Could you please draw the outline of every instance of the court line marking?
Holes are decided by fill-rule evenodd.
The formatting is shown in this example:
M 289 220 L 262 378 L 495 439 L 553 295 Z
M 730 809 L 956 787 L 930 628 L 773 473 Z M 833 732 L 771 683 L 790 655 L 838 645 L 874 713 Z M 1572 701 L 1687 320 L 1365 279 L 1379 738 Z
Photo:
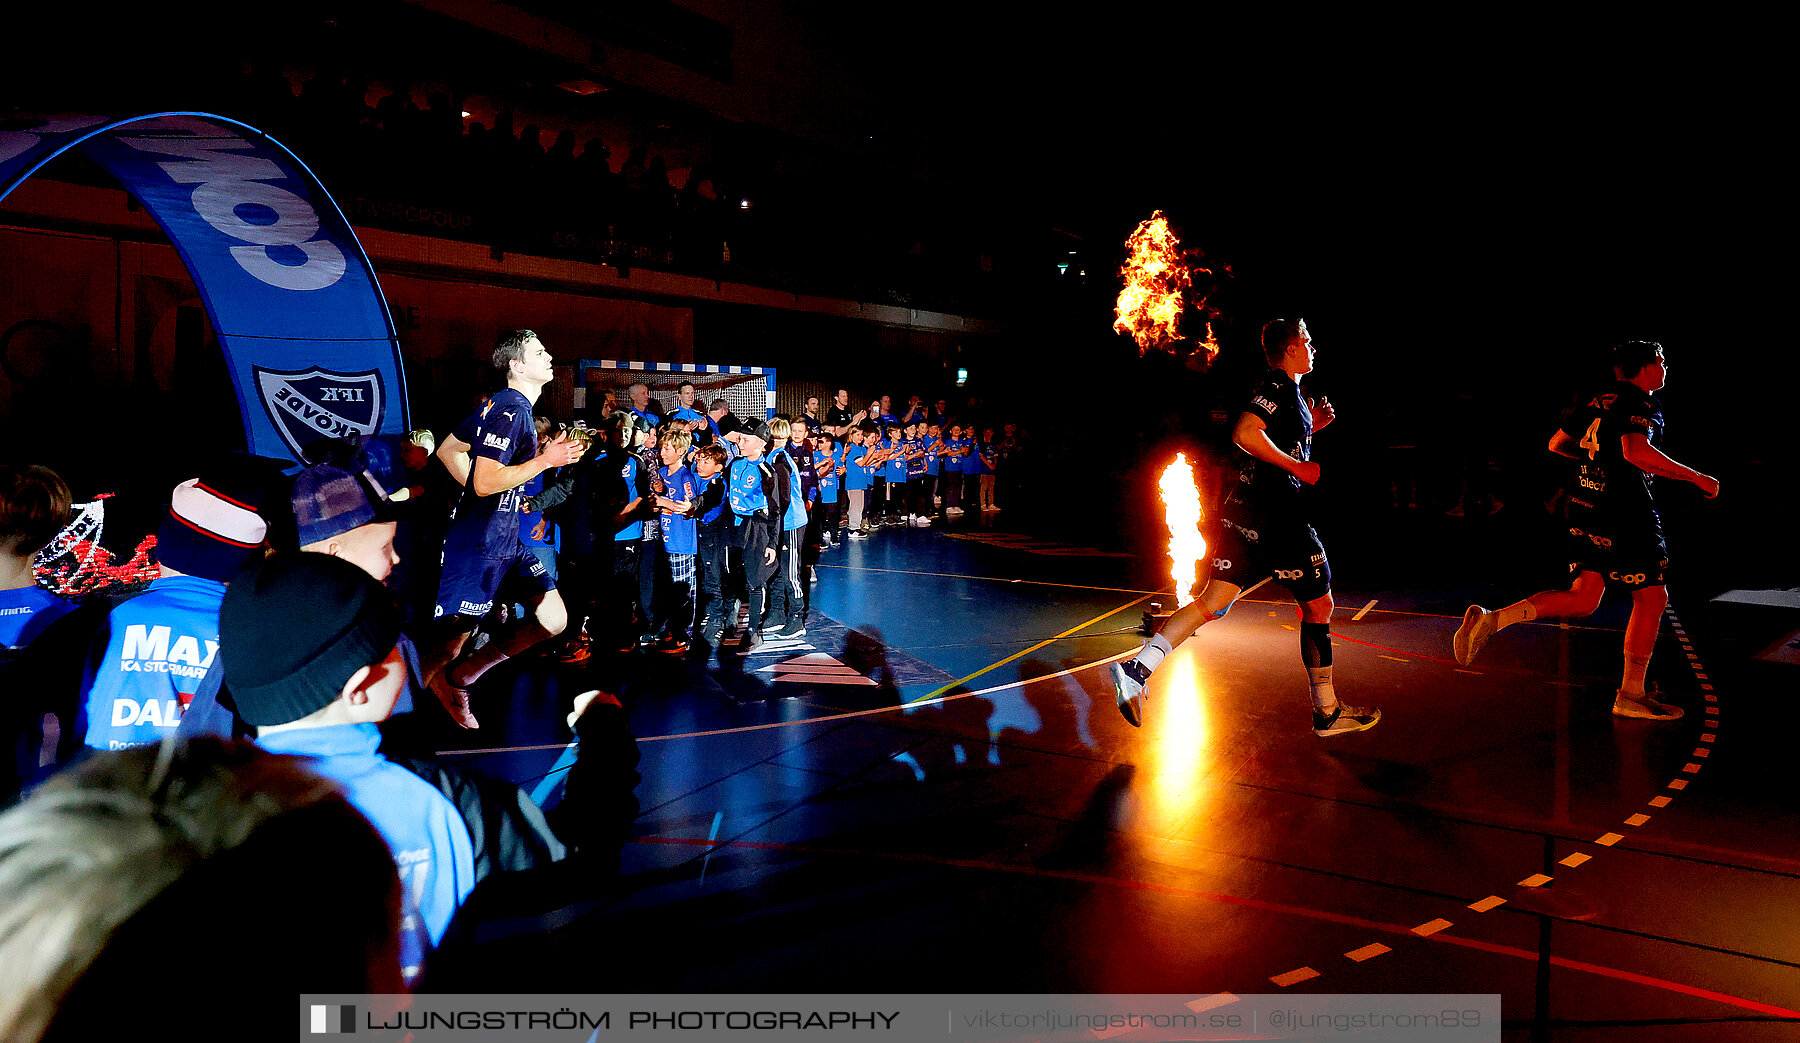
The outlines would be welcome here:
M 826 723 L 891 713 L 910 708 L 942 704 L 962 699 L 983 696 L 1031 684 L 1055 679 L 1104 666 L 1137 655 L 1137 649 L 1130 649 L 1095 661 L 1049 674 L 1019 680 L 974 691 L 957 693 L 905 703 L 789 721 L 778 721 L 693 732 L 640 737 L 635 740 L 641 743 L 745 733 L 780 728 Z M 547 751 L 574 747 L 578 741 L 565 743 L 438 751 L 437 756 Z
M 942 686 L 919 699 L 910 701 L 901 705 L 912 706 L 929 702 L 982 675 L 1021 658 L 1068 636 L 1141 603 L 1154 595 L 1145 594 L 1133 601 L 1095 617 L 1053 637 L 1036 643 L 1012 655 L 997 661 L 958 680 Z
M 1061 583 L 1043 580 L 889 569 L 820 563 L 815 565 L 815 569 L 826 568 L 847 571 L 958 579 L 1010 584 L 1024 584 L 1093 591 L 1176 596 L 1169 590 L 1146 591 L 1136 588 L 1119 588 Z M 1441 619 L 1461 619 L 1461 615 L 1383 608 L 1372 610 L 1378 613 Z M 1622 633 L 1623 628 L 1569 624 L 1567 629 L 1612 633 Z M 1514 625 L 1524 626 L 1555 625 L 1533 620 Z M 1252 601 L 1259 604 L 1294 604 L 1286 601 Z M 1247 600 L 1241 594 L 1239 600 Z M 1360 613 L 1353 620 L 1360 618 Z
M 636 837 L 629 841 L 635 843 L 791 852 L 801 856 L 842 856 L 885 859 L 1014 874 L 1191 898 L 1356 927 L 1392 935 L 1425 937 L 1430 941 L 1536 963 L 1542 956 L 1537 952 L 1444 933 L 1442 927 L 1420 934 L 1439 923 L 1435 921 L 1413 928 L 1316 909 L 1099 874 L 905 852 L 818 848 L 802 844 L 737 840 L 714 843 L 694 837 Z M 1714 1001 L 1741 1009 L 1786 1018 L 1800 1018 L 1800 1011 L 1599 964 L 1551 955 L 1549 963 L 1558 967 Z

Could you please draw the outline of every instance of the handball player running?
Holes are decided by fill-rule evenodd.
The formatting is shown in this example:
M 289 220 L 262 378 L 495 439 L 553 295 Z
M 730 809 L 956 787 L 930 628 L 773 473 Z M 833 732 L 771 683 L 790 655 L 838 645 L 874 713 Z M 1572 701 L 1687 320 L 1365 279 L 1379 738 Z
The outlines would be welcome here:
M 1318 535 L 1306 517 L 1301 488 L 1318 482 L 1321 467 L 1310 460 L 1312 437 L 1335 419 L 1327 400 L 1307 401 L 1298 380 L 1312 370 L 1315 350 L 1303 320 L 1276 319 L 1263 326 L 1262 343 L 1271 371 L 1234 422 L 1232 441 L 1249 456 L 1222 511 L 1222 530 L 1209 581 L 1198 599 L 1175 612 L 1132 660 L 1112 665 L 1117 706 L 1131 725 L 1141 727 L 1145 688 L 1150 676 L 1171 650 L 1205 624 L 1224 615 L 1248 585 L 1269 577 L 1287 587 L 1301 605 L 1300 654 L 1310 682 L 1314 735 L 1328 737 L 1365 730 L 1380 721 L 1380 710 L 1343 705 L 1334 694 L 1331 673 L 1330 619 L 1333 609 L 1329 565 Z
M 433 617 L 439 634 L 422 665 L 427 683 L 456 722 L 467 729 L 479 726 L 469 707 L 469 688 L 492 666 L 563 631 L 568 613 L 543 563 L 519 538 L 520 486 L 549 469 L 575 463 L 586 446 L 562 433 L 539 449 L 531 410 L 544 385 L 553 379 L 552 358 L 533 331 L 515 329 L 502 338 L 492 358 L 508 384 L 462 427 L 473 432 L 467 443 L 472 462 L 444 540 L 441 578 Z M 516 587 L 530 613 L 509 630 L 480 643 L 469 640 L 481 620 L 489 614 L 503 585 Z M 440 450 L 440 459 L 457 444 L 449 439 Z
M 1468 666 L 1494 633 L 1510 625 L 1539 618 L 1581 618 L 1597 610 L 1608 583 L 1631 592 L 1632 604 L 1623 643 L 1624 670 L 1611 712 L 1616 716 L 1656 720 L 1679 720 L 1683 710 L 1658 700 L 1644 682 L 1667 600 L 1665 578 L 1669 557 L 1650 488 L 1654 476 L 1694 483 L 1708 499 L 1718 495 L 1719 481 L 1673 460 L 1657 448 L 1665 425 L 1653 393 L 1663 388 L 1668 373 L 1662 345 L 1648 341 L 1628 341 L 1612 349 L 1614 384 L 1579 402 L 1551 438 L 1548 449 L 1579 462 L 1577 485 L 1570 492 L 1568 513 L 1572 585 L 1566 590 L 1541 592 L 1494 612 L 1470 605 L 1452 641 L 1455 658 Z

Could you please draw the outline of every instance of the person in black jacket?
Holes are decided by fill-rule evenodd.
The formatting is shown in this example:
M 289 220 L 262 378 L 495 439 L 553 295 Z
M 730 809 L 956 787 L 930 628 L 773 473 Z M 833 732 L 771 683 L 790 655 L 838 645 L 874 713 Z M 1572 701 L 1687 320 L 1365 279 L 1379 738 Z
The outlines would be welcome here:
M 564 551 L 571 554 L 572 618 L 585 622 L 570 629 L 577 634 L 562 657 L 565 663 L 587 660 L 593 638 L 603 641 L 603 647 L 628 648 L 635 644 L 638 606 L 638 558 L 643 519 L 654 507 L 648 475 L 627 445 L 634 426 L 628 413 L 616 412 L 605 419 L 592 449 L 577 464 L 563 469 L 531 503 L 559 523 L 569 537 Z

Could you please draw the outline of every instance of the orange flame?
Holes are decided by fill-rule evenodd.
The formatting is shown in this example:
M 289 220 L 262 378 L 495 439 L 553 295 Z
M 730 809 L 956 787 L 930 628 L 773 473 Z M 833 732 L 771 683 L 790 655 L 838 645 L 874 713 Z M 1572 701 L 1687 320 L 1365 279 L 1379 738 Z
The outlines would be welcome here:
M 1204 353 L 1206 359 L 1209 363 L 1216 358 L 1220 350 L 1220 345 L 1210 322 L 1205 324 L 1205 334 L 1200 343 L 1200 348 Z
M 1114 331 L 1131 335 L 1142 352 L 1170 344 L 1179 338 L 1179 318 L 1184 306 L 1183 293 L 1192 286 L 1191 274 L 1183 259 L 1179 239 L 1175 236 L 1162 212 L 1158 210 L 1136 228 L 1125 244 L 1130 254 L 1120 272 L 1125 282 L 1116 302 Z
M 1174 582 L 1178 608 L 1194 601 L 1193 588 L 1198 583 L 1200 562 L 1205 559 L 1207 548 L 1199 529 L 1201 518 L 1201 499 L 1192 468 L 1184 453 L 1178 453 L 1175 459 L 1161 474 L 1158 485 L 1165 510 L 1165 519 L 1170 533 L 1169 552 L 1172 561 L 1171 576 Z

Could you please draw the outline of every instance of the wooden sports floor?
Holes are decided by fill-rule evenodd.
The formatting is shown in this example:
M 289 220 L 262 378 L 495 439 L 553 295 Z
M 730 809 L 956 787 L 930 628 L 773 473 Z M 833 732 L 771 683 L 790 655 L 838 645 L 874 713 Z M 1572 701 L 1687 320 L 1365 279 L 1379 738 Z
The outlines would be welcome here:
M 805 992 L 1224 993 L 1500 993 L 1507 1040 L 1800 1040 L 1800 846 L 1790 732 L 1795 668 L 1755 657 L 1788 621 L 1671 589 L 1672 600 L 1650 676 L 1687 716 L 1670 724 L 1612 718 L 1625 598 L 1578 625 L 1532 622 L 1499 633 L 1470 669 L 1453 662 L 1450 636 L 1471 600 L 1495 607 L 1537 588 L 1512 566 L 1388 569 L 1382 563 L 1417 559 L 1418 535 L 1396 530 L 1332 552 L 1339 590 L 1333 627 L 1336 687 L 1343 700 L 1384 710 L 1378 728 L 1325 741 L 1312 735 L 1292 599 L 1266 585 L 1181 647 L 1152 681 L 1142 730 L 1118 715 L 1106 665 L 1140 646 L 1135 630 L 1152 601 L 1171 602 L 1158 538 L 1137 557 L 1035 538 L 1004 512 L 943 529 L 890 529 L 820 556 L 807 636 L 702 665 L 659 655 L 599 656 L 573 677 L 540 659 L 485 683 L 476 703 L 484 729 L 457 737 L 451 758 L 515 780 L 550 802 L 573 755 L 561 719 L 572 692 L 599 683 L 621 692 L 642 749 L 641 813 L 618 880 L 596 881 L 593 899 L 521 934 L 489 986 L 499 991 L 643 993 Z M 1433 545 L 1455 562 L 1461 542 L 1453 535 Z

